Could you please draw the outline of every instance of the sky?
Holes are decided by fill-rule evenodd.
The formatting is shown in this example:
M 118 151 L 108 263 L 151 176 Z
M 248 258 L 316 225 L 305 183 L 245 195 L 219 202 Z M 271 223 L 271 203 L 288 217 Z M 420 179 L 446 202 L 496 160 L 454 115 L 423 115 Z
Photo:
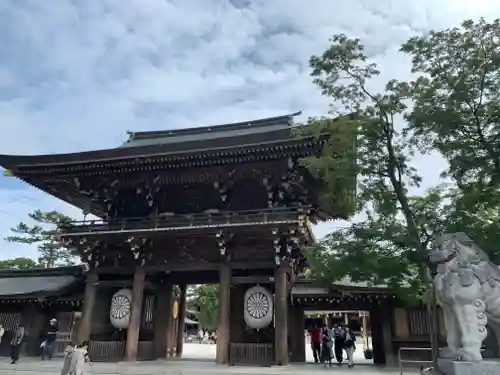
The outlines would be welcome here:
M 458 25 L 463 19 L 484 17 L 489 20 L 500 14 L 500 2 L 491 0 L 420 0 L 411 2 L 398 0 L 352 0 L 345 2 L 329 0 L 128 0 L 1 0 L 0 8 L 0 154 L 32 154 L 63 153 L 115 147 L 127 139 L 127 131 L 171 129 L 243 121 L 303 111 L 302 119 L 327 114 L 329 102 L 310 81 L 308 58 L 323 51 L 332 35 L 342 33 L 361 39 L 371 60 L 379 64 L 382 74 L 373 84 L 377 90 L 389 78 L 405 79 L 409 77 L 409 60 L 397 51 L 400 44 L 415 35 L 420 35 L 432 29 Z M 57 210 L 79 219 L 83 218 L 80 211 L 15 179 L 1 176 L 0 181 L 0 238 L 5 238 L 13 227 L 34 209 Z M 423 189 L 437 184 L 439 174 L 446 164 L 438 156 L 432 155 L 414 160 L 424 178 Z M 0 258 L 23 256 L 36 257 L 36 248 L 2 241 Z M 314 227 L 316 236 L 320 237 L 346 222 L 332 222 Z

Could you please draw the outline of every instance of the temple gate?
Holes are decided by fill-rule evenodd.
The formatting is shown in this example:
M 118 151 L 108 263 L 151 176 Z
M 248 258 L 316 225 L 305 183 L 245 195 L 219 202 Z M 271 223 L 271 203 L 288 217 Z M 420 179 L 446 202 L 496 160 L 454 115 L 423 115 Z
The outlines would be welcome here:
M 293 135 L 292 115 L 234 124 L 180 130 L 131 133 L 128 141 L 114 149 L 57 155 L 25 156 L 0 156 L 0 163 L 17 177 L 99 218 L 74 222 L 64 228 L 61 240 L 64 245 L 75 249 L 88 268 L 82 316 L 79 322 L 78 340 L 91 340 L 91 351 L 95 357 L 107 360 L 129 360 L 180 357 L 182 353 L 187 285 L 219 282 L 219 316 L 216 362 L 222 364 L 254 363 L 286 365 L 292 356 L 301 359 L 295 340 L 290 338 L 290 326 L 303 335 L 303 313 L 291 304 L 290 292 L 295 279 L 306 266 L 302 251 L 313 239 L 308 223 L 337 218 L 337 213 L 322 204 L 321 182 L 314 179 L 300 164 L 300 159 L 318 153 L 325 141 L 320 138 Z

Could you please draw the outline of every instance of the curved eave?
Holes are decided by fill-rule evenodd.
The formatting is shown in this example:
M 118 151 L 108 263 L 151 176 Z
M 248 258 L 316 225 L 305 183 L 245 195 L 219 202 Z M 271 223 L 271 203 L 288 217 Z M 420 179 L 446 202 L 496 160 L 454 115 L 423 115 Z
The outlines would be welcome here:
M 258 147 L 279 143 L 297 142 L 301 139 L 293 134 L 293 127 L 286 123 L 281 128 L 244 135 L 239 135 L 235 133 L 230 136 L 210 139 L 200 139 L 187 142 L 163 143 L 132 147 L 124 147 L 75 153 L 43 155 L 0 155 L 0 166 L 15 173 L 16 169 L 23 167 L 48 166 L 79 164 L 86 164 L 98 162 L 125 162 L 131 159 L 137 159 L 149 157 L 156 157 L 177 156 L 195 154 L 200 154 L 208 152 L 216 153 L 231 149 Z

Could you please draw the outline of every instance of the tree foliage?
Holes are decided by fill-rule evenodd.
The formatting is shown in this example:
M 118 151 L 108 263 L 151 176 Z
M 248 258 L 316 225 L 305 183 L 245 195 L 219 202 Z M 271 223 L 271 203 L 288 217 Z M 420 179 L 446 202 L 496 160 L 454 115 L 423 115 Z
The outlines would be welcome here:
M 462 27 L 430 32 L 428 35 L 412 38 L 403 45 L 401 50 L 409 54 L 412 59 L 412 72 L 420 75 L 412 84 L 413 109 L 407 118 L 410 128 L 414 133 L 413 140 L 426 150 L 438 150 L 449 161 L 450 167 L 448 173 L 463 191 L 480 190 L 490 194 L 489 186 L 497 190 L 500 180 L 500 92 L 498 88 L 500 81 L 500 19 L 489 23 L 482 19 L 476 23 L 470 20 L 463 22 Z
M 192 306 L 198 311 L 198 319 L 200 324 L 200 328 L 216 331 L 218 324 L 218 300 L 219 298 L 218 293 L 219 289 L 217 284 L 205 284 L 196 286 L 190 291 L 189 298 L 192 302 Z
M 389 224 L 404 230 L 405 238 L 404 254 L 399 254 L 396 259 L 407 258 L 407 262 L 392 262 L 398 265 L 394 274 L 401 278 L 405 273 L 421 273 L 420 269 L 415 270 L 425 257 L 426 248 L 421 239 L 420 230 L 407 193 L 410 187 L 419 185 L 421 179 L 409 162 L 411 152 L 407 135 L 396 127 L 396 119 L 404 114 L 407 108 L 405 101 L 408 96 L 408 85 L 392 81 L 388 83 L 383 93 L 372 93 L 369 88 L 369 80 L 379 74 L 376 65 L 367 61 L 361 42 L 341 34 L 333 37 L 330 46 L 321 56 L 313 56 L 310 60 L 314 81 L 321 89 L 323 94 L 329 96 L 334 103 L 332 107 L 332 116 L 339 118 L 337 121 L 311 120 L 308 127 L 317 133 L 316 127 L 321 126 L 330 139 L 351 133 L 347 129 L 354 129 L 357 135 L 356 159 L 358 164 L 348 163 L 337 157 L 332 147 L 324 147 L 320 158 L 307 158 L 302 161 L 315 176 L 352 173 L 345 168 L 354 168 L 358 178 L 358 209 L 366 211 L 368 218 L 364 231 L 373 231 L 378 226 Z M 322 241 L 316 248 L 316 254 L 320 254 L 325 259 L 329 252 L 338 251 L 329 246 L 355 242 L 361 228 L 353 226 L 350 232 L 340 231 L 331 235 L 329 241 Z M 371 253 L 380 259 L 371 263 L 378 263 L 391 252 L 381 252 L 380 246 Z M 339 250 L 349 257 L 337 257 L 336 261 L 351 263 L 349 254 L 352 249 Z M 403 225 L 395 220 L 400 216 L 404 218 Z M 314 272 L 315 259 L 309 259 Z M 358 252 L 361 256 L 359 260 L 368 259 Z M 340 165 L 335 160 L 341 160 Z
M 402 46 L 401 51 L 410 55 L 415 79 L 408 82 L 389 81 L 380 93 L 373 90 L 372 79 L 380 74 L 377 66 L 368 60 L 361 41 L 342 34 L 332 37 L 330 45 L 322 55 L 311 57 L 312 77 L 323 93 L 332 99 L 331 117 L 339 120 L 311 119 L 306 129 L 313 134 L 325 133 L 338 143 L 355 130 L 357 143 L 355 172 L 357 176 L 357 210 L 366 214 L 366 220 L 335 231 L 319 242 L 308 253 L 312 276 L 329 283 L 345 277 L 374 284 L 386 283 L 396 288 L 406 284 L 418 290 L 425 273 L 423 263 L 427 257 L 430 243 L 436 234 L 449 231 L 465 231 L 492 256 L 499 255 L 498 234 L 500 230 L 497 218 L 500 174 L 500 155 L 498 119 L 500 112 L 500 95 L 497 89 L 500 85 L 500 20 L 491 23 L 466 21 L 461 27 L 431 32 L 427 35 L 412 38 Z M 429 190 L 423 196 L 413 196 L 408 192 L 419 187 L 422 179 L 411 163 L 416 153 L 438 151 L 449 161 L 449 168 L 443 175 L 454 183 L 450 186 L 442 186 Z M 347 163 L 330 147 L 324 147 L 320 157 L 303 159 L 304 163 L 314 175 L 327 180 L 327 189 L 332 189 L 328 176 L 353 174 L 353 163 Z
M 34 268 L 38 267 L 38 263 L 33 260 L 34 259 L 22 257 L 18 257 L 18 258 L 9 259 L 5 260 L 0 260 L 0 269 L 21 269 Z
M 69 224 L 73 219 L 56 211 L 44 212 L 40 210 L 36 210 L 28 215 L 34 224 L 30 225 L 23 222 L 19 223 L 16 227 L 11 229 L 15 235 L 6 238 L 7 242 L 20 243 L 31 245 L 36 244 L 39 254 L 38 265 L 46 268 L 64 265 L 71 265 L 75 263 L 75 258 L 71 250 L 63 246 L 59 241 L 58 236 L 62 226 Z

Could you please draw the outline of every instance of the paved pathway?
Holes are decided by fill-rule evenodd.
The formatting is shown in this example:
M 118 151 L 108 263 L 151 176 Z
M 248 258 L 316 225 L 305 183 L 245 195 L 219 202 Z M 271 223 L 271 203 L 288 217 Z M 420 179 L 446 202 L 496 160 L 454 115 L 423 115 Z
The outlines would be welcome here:
M 184 360 L 174 361 L 160 361 L 108 363 L 94 363 L 89 366 L 87 374 L 105 375 L 254 375 L 297 375 L 320 374 L 345 374 L 360 375 L 383 374 L 399 374 L 398 370 L 378 368 L 363 358 L 362 349 L 358 349 L 355 360 L 357 365 L 350 369 L 346 366 L 327 368 L 312 363 L 300 365 L 292 365 L 285 367 L 242 367 L 218 366 L 214 364 L 215 352 L 215 345 L 203 345 L 186 343 L 184 347 Z M 17 365 L 10 365 L 7 358 L 0 358 L 0 375 L 59 375 L 62 364 L 62 360 L 45 361 L 43 362 L 35 358 L 22 358 Z M 408 370 L 405 374 L 417 374 L 420 372 Z M 308 359 L 312 360 L 312 356 L 308 352 Z
M 183 359 L 208 360 L 215 360 L 216 350 L 216 346 L 209 344 L 203 344 L 185 343 L 183 349 Z M 354 354 L 354 359 L 355 363 L 360 364 L 369 365 L 373 364 L 373 360 L 366 360 L 364 357 L 362 345 L 358 345 L 356 350 Z M 314 362 L 313 356 L 310 347 L 306 346 L 305 350 L 306 352 L 306 360 L 311 363 Z
M 294 375 L 325 374 L 348 374 L 357 375 L 400 374 L 397 370 L 378 368 L 374 366 L 359 365 L 350 369 L 346 366 L 329 368 L 325 368 L 320 365 L 309 364 L 303 365 L 293 365 L 285 367 L 243 367 L 217 366 L 213 362 L 191 361 L 147 361 L 149 362 L 121 363 L 94 363 L 90 365 L 86 374 L 105 375 L 211 375 Z M 8 361 L 0 362 L 0 375 L 59 375 L 62 365 L 62 360 L 55 360 L 42 362 L 34 359 L 28 359 L 11 366 Z M 404 375 L 419 374 L 414 371 L 407 371 Z

